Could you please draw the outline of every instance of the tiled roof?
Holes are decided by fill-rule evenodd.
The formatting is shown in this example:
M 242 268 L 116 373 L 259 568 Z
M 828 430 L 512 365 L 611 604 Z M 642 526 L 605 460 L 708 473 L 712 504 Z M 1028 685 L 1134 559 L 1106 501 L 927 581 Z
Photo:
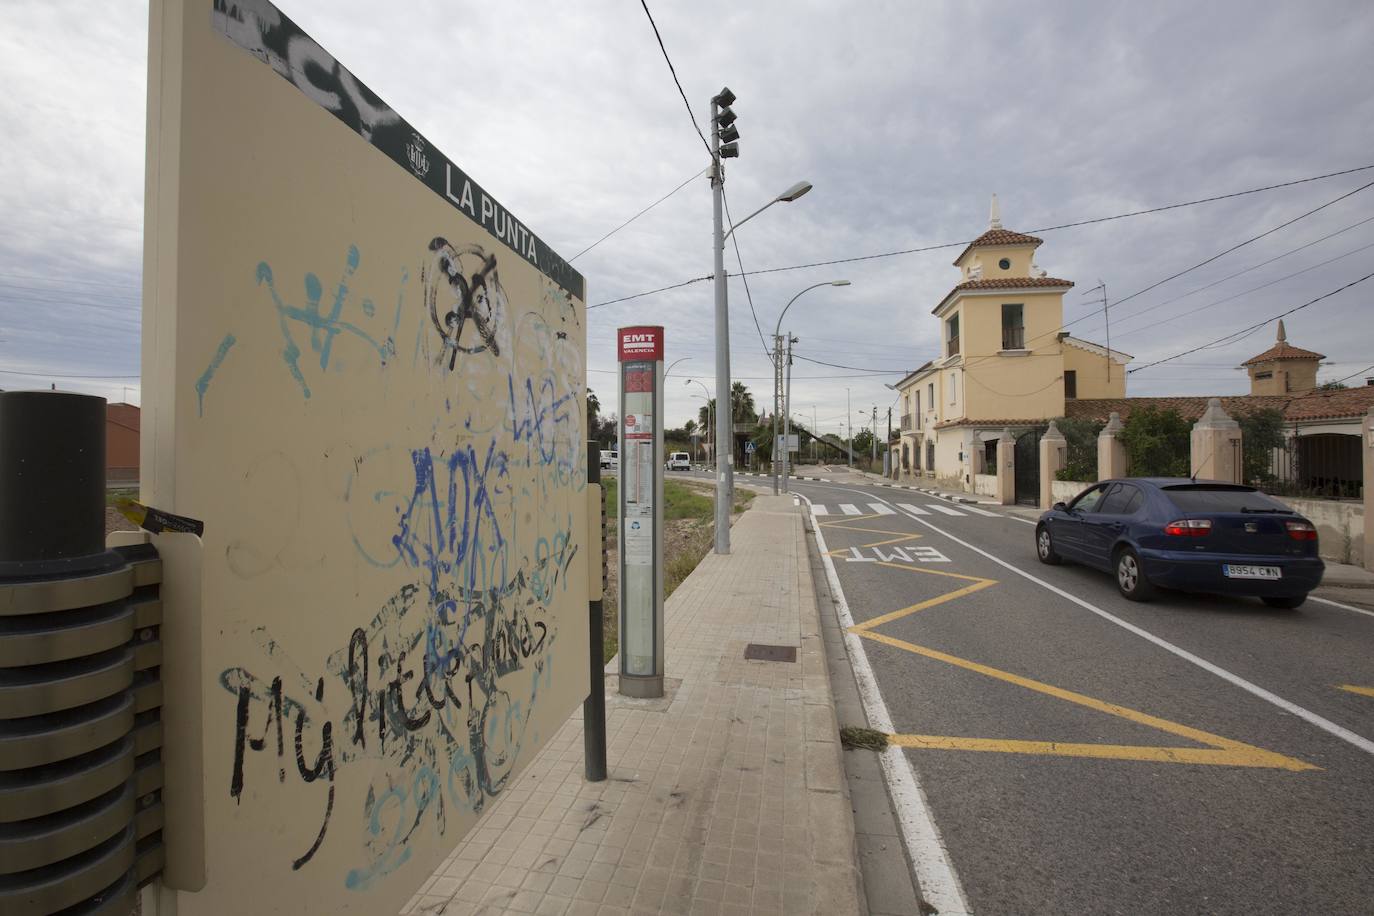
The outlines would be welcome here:
M 1048 277 L 1005 277 L 974 280 L 966 281 L 957 285 L 951 292 L 971 290 L 1036 288 L 1045 287 L 1057 287 L 1070 288 L 1075 284 L 1071 281 Z
M 1284 412 L 1285 419 L 1296 421 L 1357 417 L 1364 416 L 1374 405 L 1374 386 L 1365 386 L 1332 391 L 1315 391 L 1291 400 Z
M 934 425 L 934 429 L 940 429 L 969 426 L 986 427 L 1003 427 L 1020 428 L 1042 426 L 1048 424 L 1050 418 L 1038 419 L 1029 419 L 1025 418 L 1015 419 L 979 419 L 962 418 L 939 422 Z
M 1039 245 L 1043 242 L 1041 238 L 1005 229 L 998 228 L 989 230 L 971 242 L 967 246 L 953 263 L 957 266 L 966 254 L 974 248 L 983 247 L 1022 245 Z
M 1272 348 L 1246 361 L 1242 365 L 1247 366 L 1282 359 L 1312 359 L 1319 360 L 1325 358 L 1324 355 L 1290 345 L 1285 341 L 1280 341 Z
M 1314 391 L 1299 395 L 1252 395 L 1220 397 L 1222 407 L 1231 417 L 1244 416 L 1265 409 L 1280 410 L 1287 422 L 1357 418 L 1365 415 L 1374 404 L 1374 385 L 1331 391 Z M 1194 421 L 1205 411 L 1209 397 L 1195 397 L 1138 397 L 1119 399 L 1079 399 L 1066 401 L 1066 415 L 1072 418 L 1107 420 L 1111 412 L 1117 412 L 1125 421 L 1133 409 L 1148 407 L 1177 411 L 1185 420 Z M 997 425 L 1003 421 L 988 421 L 985 425 Z

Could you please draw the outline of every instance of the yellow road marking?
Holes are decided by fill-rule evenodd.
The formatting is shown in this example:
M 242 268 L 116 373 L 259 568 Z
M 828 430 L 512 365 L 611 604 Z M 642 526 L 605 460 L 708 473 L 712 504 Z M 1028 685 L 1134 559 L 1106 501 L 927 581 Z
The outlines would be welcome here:
M 1235 766 L 1297 770 L 1318 769 L 1301 761 L 1256 748 L 1239 749 L 1193 748 L 1113 745 L 914 735 L 892 735 L 888 743 L 909 748 L 983 751 L 1103 759 L 1130 760 L 1153 762 Z
M 1262 767 L 1299 771 L 1319 768 L 1299 760 L 1111 703 L 872 631 L 857 626 L 849 629 L 860 636 L 1078 705 L 1204 744 L 1213 749 L 1212 753 L 1200 754 L 1196 748 L 1168 748 L 1115 745 L 1067 744 L 1045 742 L 926 736 L 893 736 L 894 743 L 904 743 L 900 739 L 910 739 L 908 746 L 1077 756 Z
M 969 585 L 865 621 L 848 629 L 856 635 L 913 653 L 1202 744 L 1204 748 L 1116 745 L 921 735 L 893 735 L 889 741 L 900 746 L 924 749 L 962 750 L 1156 762 L 1271 768 L 1293 771 L 1316 770 L 1320 768 L 1300 760 L 1091 697 L 876 632 L 874 628 L 940 604 L 946 603 L 995 585 L 997 580 L 876 560 L 877 565 L 917 573 L 969 581 Z M 1374 696 L 1374 688 L 1340 685 L 1343 690 Z M 896 534 L 885 531 L 873 533 Z
M 1365 696 L 1374 697 L 1374 687 L 1351 685 L 1338 685 L 1338 689 Z

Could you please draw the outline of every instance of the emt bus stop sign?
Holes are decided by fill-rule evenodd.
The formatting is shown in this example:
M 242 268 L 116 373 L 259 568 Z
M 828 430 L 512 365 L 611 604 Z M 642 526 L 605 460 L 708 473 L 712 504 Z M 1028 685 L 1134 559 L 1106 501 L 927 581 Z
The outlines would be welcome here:
M 619 544 L 620 622 L 621 643 L 619 681 L 620 694 L 648 699 L 664 695 L 663 525 L 663 380 L 664 332 L 661 326 L 638 326 L 618 329 L 620 415 L 624 418 L 620 426 Z

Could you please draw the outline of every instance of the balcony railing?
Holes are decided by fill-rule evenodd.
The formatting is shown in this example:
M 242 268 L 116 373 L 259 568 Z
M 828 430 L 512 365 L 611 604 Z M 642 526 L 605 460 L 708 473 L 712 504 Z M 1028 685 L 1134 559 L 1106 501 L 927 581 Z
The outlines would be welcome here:
M 918 427 L 919 419 L 919 415 L 907 413 L 902 415 L 901 420 L 901 429 L 904 433 L 913 431 Z
M 954 356 L 960 354 L 960 337 L 957 335 L 949 338 L 947 342 L 947 356 Z
M 1025 348 L 1025 335 L 1023 326 L 1004 326 L 1002 329 L 1002 350 L 1019 350 Z

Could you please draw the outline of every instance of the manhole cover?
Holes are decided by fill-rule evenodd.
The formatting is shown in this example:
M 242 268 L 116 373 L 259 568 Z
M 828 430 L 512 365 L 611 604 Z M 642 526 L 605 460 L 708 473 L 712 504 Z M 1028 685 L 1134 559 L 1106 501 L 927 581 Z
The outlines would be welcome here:
M 781 662 L 796 662 L 796 647 L 790 646 L 759 644 L 746 644 L 744 655 L 745 659 Z

